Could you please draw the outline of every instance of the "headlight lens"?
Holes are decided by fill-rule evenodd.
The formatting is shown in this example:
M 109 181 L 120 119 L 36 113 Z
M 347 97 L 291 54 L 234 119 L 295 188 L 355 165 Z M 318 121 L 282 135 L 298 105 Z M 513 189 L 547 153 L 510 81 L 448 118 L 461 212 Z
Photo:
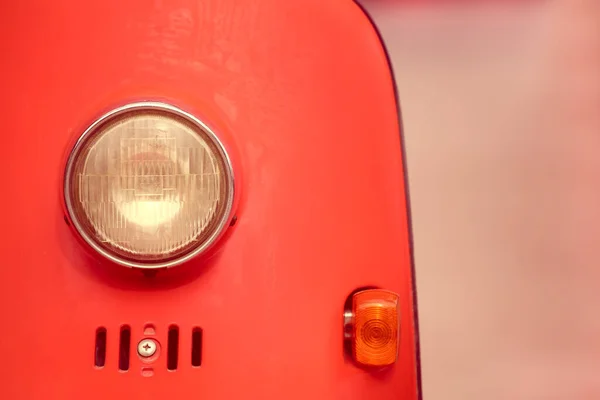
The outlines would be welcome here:
M 115 110 L 105 115 L 88 128 L 77 143 L 69 157 L 65 177 L 65 201 L 71 221 L 82 238 L 99 253 L 117 263 L 131 267 L 152 268 L 168 267 L 185 261 L 203 252 L 218 238 L 226 226 L 232 210 L 234 185 L 231 163 L 222 144 L 208 127 L 194 117 L 174 107 L 160 103 L 136 103 Z

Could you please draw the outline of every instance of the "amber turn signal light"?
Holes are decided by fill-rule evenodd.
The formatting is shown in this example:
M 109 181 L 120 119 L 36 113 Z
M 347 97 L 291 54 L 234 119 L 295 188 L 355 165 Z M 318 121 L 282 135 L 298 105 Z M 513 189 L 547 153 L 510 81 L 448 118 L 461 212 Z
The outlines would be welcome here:
M 345 321 L 345 338 L 349 345 L 349 350 L 354 361 L 358 364 L 365 367 L 386 367 L 395 363 L 398 355 L 400 325 L 399 303 L 399 296 L 394 292 L 378 289 L 369 289 L 356 292 L 351 295 L 350 308 L 346 310 L 344 317 Z

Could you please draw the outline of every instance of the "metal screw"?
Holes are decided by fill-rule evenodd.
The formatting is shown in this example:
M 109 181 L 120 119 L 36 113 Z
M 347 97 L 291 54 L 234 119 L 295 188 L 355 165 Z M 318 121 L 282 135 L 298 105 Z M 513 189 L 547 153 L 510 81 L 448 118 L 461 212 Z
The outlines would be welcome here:
M 157 348 L 157 342 L 153 339 L 152 339 L 146 338 L 148 339 L 144 339 L 139 342 L 137 347 L 138 353 L 141 357 L 145 357 L 145 358 L 153 356 L 156 352 Z

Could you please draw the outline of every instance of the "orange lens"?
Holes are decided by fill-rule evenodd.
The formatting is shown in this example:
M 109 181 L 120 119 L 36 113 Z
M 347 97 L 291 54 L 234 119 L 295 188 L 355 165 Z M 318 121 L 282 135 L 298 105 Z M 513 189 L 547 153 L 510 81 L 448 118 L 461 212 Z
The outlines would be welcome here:
M 353 295 L 352 309 L 354 324 L 352 349 L 353 357 L 356 362 L 365 366 L 380 367 L 391 365 L 397 361 L 399 338 L 399 325 L 400 319 L 398 305 L 399 295 L 389 291 L 376 289 L 371 289 L 358 292 Z

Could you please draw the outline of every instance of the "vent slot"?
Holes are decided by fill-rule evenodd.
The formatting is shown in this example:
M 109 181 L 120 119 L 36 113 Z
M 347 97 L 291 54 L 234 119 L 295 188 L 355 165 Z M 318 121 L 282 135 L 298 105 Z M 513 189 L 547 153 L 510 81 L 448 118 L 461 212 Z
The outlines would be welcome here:
M 167 360 L 167 369 L 171 371 L 175 371 L 178 367 L 179 351 L 179 329 L 176 325 L 169 326 L 168 333 Z
M 105 366 L 106 356 L 107 332 L 105 327 L 99 327 L 96 331 L 95 340 L 95 344 L 94 363 L 96 367 L 101 368 Z
M 130 361 L 131 335 L 131 330 L 129 326 L 123 326 L 120 331 L 119 344 L 119 370 L 124 371 L 129 371 Z
M 192 330 L 192 355 L 191 353 L 192 366 L 196 367 L 200 367 L 202 362 L 202 348 L 203 332 L 201 328 L 197 327 Z

